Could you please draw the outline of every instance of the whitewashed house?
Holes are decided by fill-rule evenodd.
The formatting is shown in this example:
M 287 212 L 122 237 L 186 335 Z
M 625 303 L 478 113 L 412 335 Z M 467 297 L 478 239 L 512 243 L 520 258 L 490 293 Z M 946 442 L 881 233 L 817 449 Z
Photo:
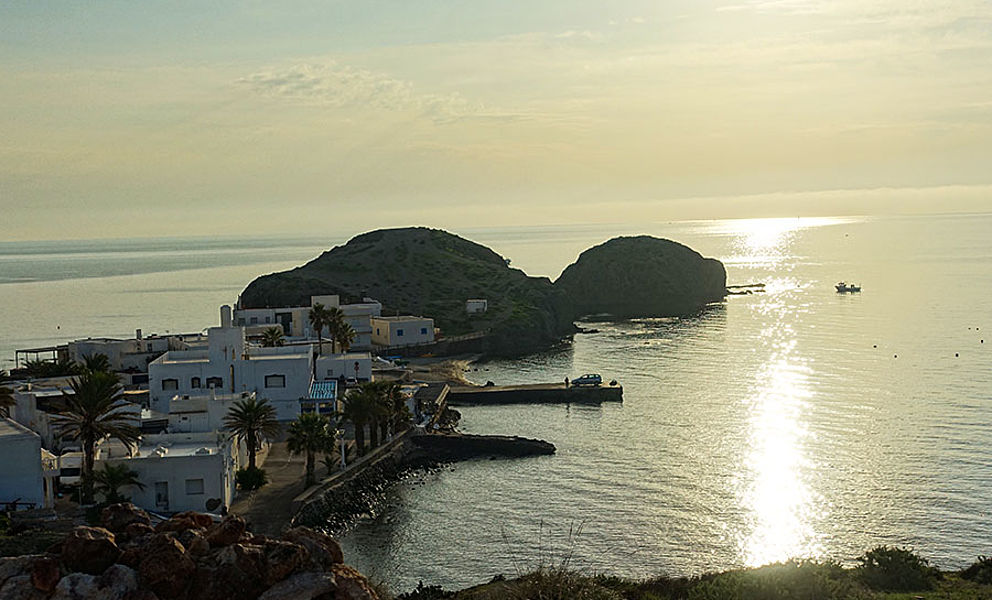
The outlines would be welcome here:
M 371 319 L 381 314 L 382 304 L 372 298 L 364 298 L 362 303 L 341 304 L 339 295 L 311 296 L 310 306 L 271 308 L 236 308 L 233 315 L 234 323 L 247 329 L 248 335 L 259 335 L 267 328 L 279 325 L 284 334 L 290 341 L 317 340 L 317 333 L 313 330 L 309 320 L 310 309 L 317 304 L 322 304 L 325 308 L 336 307 L 341 309 L 345 320 L 355 332 L 356 336 L 350 348 L 357 350 L 366 350 L 372 347 L 371 333 L 372 333 Z M 323 332 L 324 337 L 329 337 L 329 332 L 326 328 Z
M 244 328 L 232 325 L 230 307 L 224 306 L 221 310 L 221 326 L 208 329 L 208 349 L 204 351 L 170 351 L 149 364 L 149 400 L 151 410 L 169 414 L 171 398 L 209 394 L 212 388 L 217 393 L 237 394 L 254 392 L 272 403 L 280 420 L 293 420 L 300 412 L 299 402 L 307 394 L 313 375 L 313 357 L 309 346 L 290 346 L 270 348 L 249 347 L 246 342 Z
M 383 317 L 372 317 L 372 340 L 374 345 L 384 347 L 394 347 L 426 344 L 434 342 L 435 338 L 434 323 L 433 319 L 417 316 L 395 316 Z
M 144 337 L 138 328 L 134 338 L 129 339 L 107 338 L 90 338 L 71 341 L 67 346 L 69 358 L 74 362 L 83 363 L 86 357 L 102 354 L 107 357 L 111 368 L 114 372 L 134 371 L 146 373 L 150 362 L 165 352 L 172 350 L 190 350 L 203 344 L 205 340 L 201 334 L 178 334 L 162 336 L 156 335 Z
M 0 508 L 16 501 L 19 508 L 23 504 L 25 508 L 49 508 L 54 505 L 55 481 L 58 475 L 57 464 L 54 456 L 42 448 L 42 438 L 35 432 L 9 418 L 0 418 L 0 498 Z
M 352 352 L 348 353 L 320 355 L 316 360 L 316 380 L 336 380 L 340 378 L 353 379 L 360 381 L 372 381 L 372 356 L 367 352 Z
M 247 465 L 247 452 L 245 446 L 231 439 L 228 433 L 213 431 L 142 436 L 138 451 L 131 451 L 122 444 L 111 442 L 99 446 L 96 468 L 104 464 L 123 464 L 136 473 L 145 488 L 130 487 L 120 491 L 136 505 L 147 510 L 168 513 L 185 511 L 216 512 L 232 504 L 236 491 L 235 472 Z

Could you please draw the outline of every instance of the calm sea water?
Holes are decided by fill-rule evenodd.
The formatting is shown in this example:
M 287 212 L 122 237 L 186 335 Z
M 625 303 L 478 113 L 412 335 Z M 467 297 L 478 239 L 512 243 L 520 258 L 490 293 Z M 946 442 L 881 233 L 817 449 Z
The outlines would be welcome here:
M 595 323 L 600 333 L 581 335 L 561 349 L 517 360 L 483 363 L 469 377 L 505 383 L 555 381 L 593 371 L 624 384 L 626 402 L 598 407 L 528 406 L 461 409 L 463 431 L 519 434 L 553 441 L 559 452 L 551 457 L 462 463 L 392 485 L 379 509 L 341 535 L 348 562 L 403 591 L 421 580 L 454 588 L 568 559 L 575 568 L 634 576 L 693 573 L 800 557 L 851 559 L 878 543 L 911 545 L 940 566 L 957 568 L 992 550 L 992 313 L 992 215 L 901 218 L 794 219 L 466 231 L 465 236 L 490 246 L 530 274 L 556 276 L 581 250 L 616 234 L 647 233 L 676 239 L 726 263 L 730 283 L 766 282 L 768 293 L 734 297 L 694 318 Z M 56 244 L 0 244 L 0 358 L 13 358 L 13 349 L 92 335 L 124 335 L 134 331 L 196 331 L 216 323 L 217 305 L 229 302 L 256 275 L 300 264 L 341 239 L 237 241 L 183 240 Z M 832 285 L 843 278 L 864 284 L 861 295 L 836 295 Z

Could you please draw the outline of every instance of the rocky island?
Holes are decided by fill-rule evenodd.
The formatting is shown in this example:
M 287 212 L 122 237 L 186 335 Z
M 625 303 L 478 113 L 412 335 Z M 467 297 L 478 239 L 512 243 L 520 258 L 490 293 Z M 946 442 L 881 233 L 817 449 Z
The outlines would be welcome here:
M 480 351 L 493 355 L 514 355 L 543 350 L 575 332 L 574 320 L 584 316 L 603 313 L 617 317 L 686 315 L 702 309 L 706 304 L 721 300 L 726 292 L 726 274 L 722 264 L 675 242 L 647 236 L 617 238 L 588 250 L 554 282 L 545 277 L 532 277 L 509 265 L 510 261 L 486 247 L 441 230 L 420 227 L 379 230 L 362 234 L 295 269 L 258 277 L 243 291 L 240 301 L 244 308 L 307 305 L 311 295 L 338 294 L 344 299 L 358 301 L 369 295 L 383 303 L 384 314 L 401 313 L 431 316 L 446 336 L 485 332 Z M 487 298 L 488 312 L 470 317 L 464 307 L 468 298 Z

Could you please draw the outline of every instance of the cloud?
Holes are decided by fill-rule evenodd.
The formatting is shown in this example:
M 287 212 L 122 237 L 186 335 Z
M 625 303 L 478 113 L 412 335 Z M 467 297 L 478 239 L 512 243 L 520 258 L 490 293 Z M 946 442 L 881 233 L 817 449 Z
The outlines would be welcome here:
M 523 116 L 493 110 L 480 102 L 473 102 L 457 94 L 425 94 L 417 92 L 412 83 L 393 78 L 384 74 L 331 62 L 324 64 L 300 64 L 278 69 L 260 71 L 239 79 L 238 83 L 245 85 L 258 94 L 299 102 L 347 109 L 366 108 L 399 113 L 410 113 L 427 118 L 437 123 L 449 123 L 471 118 L 480 119 L 515 119 Z

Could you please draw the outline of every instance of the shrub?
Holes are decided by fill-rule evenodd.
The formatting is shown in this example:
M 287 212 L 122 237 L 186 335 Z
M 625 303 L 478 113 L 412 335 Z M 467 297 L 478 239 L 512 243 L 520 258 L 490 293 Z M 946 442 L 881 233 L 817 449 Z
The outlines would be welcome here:
M 268 481 L 265 470 L 255 467 L 248 467 L 250 468 L 241 469 L 236 472 L 235 478 L 237 486 L 242 490 L 247 491 L 255 490 L 265 485 Z
M 911 591 L 931 589 L 935 579 L 939 577 L 939 572 L 929 565 L 928 561 L 918 556 L 909 549 L 880 546 L 869 551 L 858 559 L 857 573 L 861 581 L 871 589 L 889 591 Z
M 423 581 L 420 581 L 415 589 L 411 592 L 400 594 L 396 600 L 442 600 L 455 597 L 455 593 L 444 590 L 442 586 L 436 585 L 424 585 Z
M 992 584 L 992 557 L 979 556 L 977 561 L 961 572 L 961 577 L 979 584 Z
M 754 600 L 791 600 L 797 598 L 813 600 L 837 600 L 851 597 L 855 586 L 842 567 L 835 562 L 791 561 L 770 565 L 754 569 L 740 570 L 702 576 L 694 585 L 690 584 L 687 597 L 692 600 L 721 600 L 735 598 Z

